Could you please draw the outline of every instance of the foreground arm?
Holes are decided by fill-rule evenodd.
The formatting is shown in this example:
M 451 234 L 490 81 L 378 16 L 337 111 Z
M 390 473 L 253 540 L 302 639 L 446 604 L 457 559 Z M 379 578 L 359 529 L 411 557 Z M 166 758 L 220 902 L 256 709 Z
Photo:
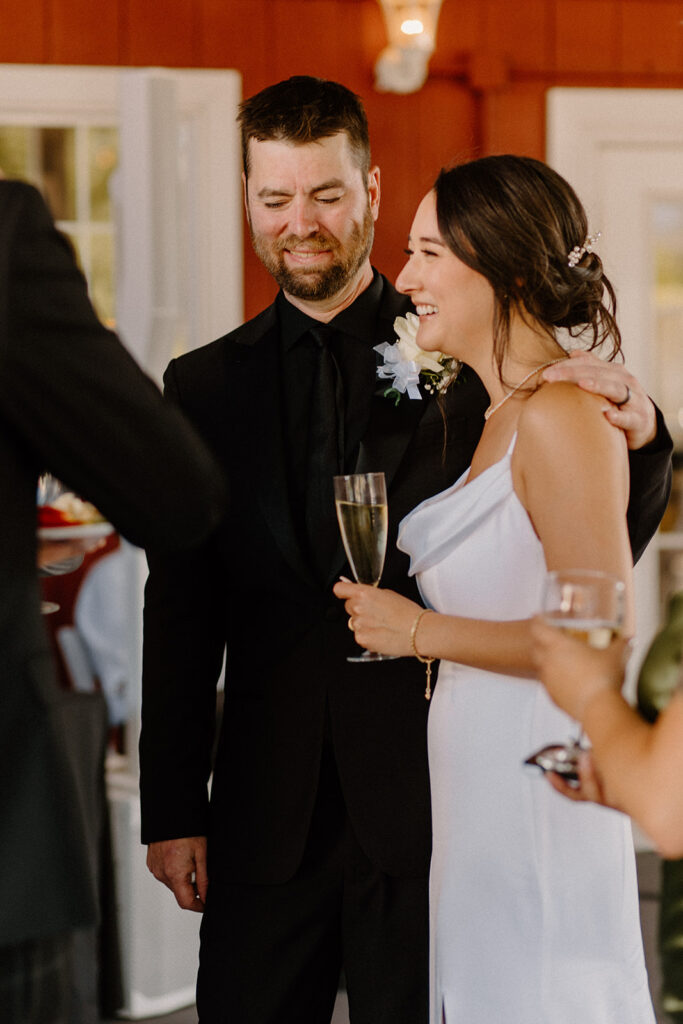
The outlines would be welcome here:
M 532 627 L 539 676 L 557 704 L 581 722 L 592 744 L 592 753 L 584 756 L 580 769 L 581 788 L 574 790 L 555 775 L 550 779 L 556 789 L 573 800 L 593 800 L 619 809 L 632 816 L 651 838 L 663 856 L 674 858 L 683 856 L 683 693 L 678 691 L 654 725 L 650 725 L 630 707 L 620 694 L 623 677 L 624 643 L 616 640 L 607 651 L 596 651 L 537 620 Z
M 0 336 L 0 399 L 4 427 L 19 436 L 37 472 L 46 467 L 83 497 L 90 499 L 132 543 L 182 547 L 201 541 L 218 522 L 225 497 L 221 474 L 200 439 L 178 411 L 163 402 L 161 394 L 116 337 L 99 323 L 88 298 L 86 286 L 66 240 L 57 232 L 37 190 L 17 182 L 0 182 L 0 218 L 9 237 L 9 265 L 6 330 Z

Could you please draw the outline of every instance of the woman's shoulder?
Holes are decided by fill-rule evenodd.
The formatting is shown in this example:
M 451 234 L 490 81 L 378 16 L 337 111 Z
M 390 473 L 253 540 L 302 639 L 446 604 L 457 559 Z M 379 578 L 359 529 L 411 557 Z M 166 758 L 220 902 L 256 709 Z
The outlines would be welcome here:
M 589 452 L 591 458 L 597 458 L 599 451 L 609 458 L 626 456 L 625 436 L 621 430 L 609 423 L 604 414 L 607 402 L 605 398 L 582 390 L 578 385 L 568 382 L 546 382 L 525 403 L 518 422 L 516 446 L 520 455 L 527 455 L 531 460 L 547 458 L 584 461 Z
M 550 431 L 571 427 L 574 434 L 583 427 L 592 430 L 621 433 L 607 421 L 603 415 L 606 403 L 603 397 L 585 391 L 572 382 L 559 381 L 543 383 L 525 402 L 519 419 L 518 432 L 520 436 L 532 436 L 537 433 L 545 435 Z

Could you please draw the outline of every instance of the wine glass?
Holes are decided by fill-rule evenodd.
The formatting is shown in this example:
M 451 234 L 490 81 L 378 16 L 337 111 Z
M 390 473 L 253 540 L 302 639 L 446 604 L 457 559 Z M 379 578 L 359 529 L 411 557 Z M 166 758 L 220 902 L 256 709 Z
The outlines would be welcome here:
M 547 623 L 566 632 L 596 649 L 605 649 L 622 630 L 624 615 L 625 585 L 616 575 L 596 570 L 561 570 L 548 573 L 544 585 L 541 613 Z M 578 782 L 577 766 L 584 739 L 583 731 L 580 727 L 577 737 L 569 740 L 566 744 L 551 744 L 531 755 L 524 763 L 537 766 L 543 771 L 554 771 L 575 786 Z
M 36 500 L 37 506 L 49 505 L 63 492 L 64 488 L 60 481 L 55 477 L 48 473 L 44 473 L 38 478 Z M 51 601 L 41 600 L 40 607 L 41 613 L 45 615 L 58 611 L 60 607 L 58 603 Z M 44 575 L 41 571 L 38 575 Z
M 65 493 L 65 488 L 61 481 L 49 473 L 43 473 L 38 477 L 36 502 L 38 506 L 51 505 L 61 494 Z
M 342 539 L 348 560 L 357 582 L 377 586 L 381 578 L 386 551 L 388 522 L 388 508 L 384 473 L 375 473 L 334 476 L 334 489 L 336 510 Z M 366 651 L 361 654 L 347 657 L 347 661 L 364 663 L 383 660 L 392 660 L 395 656 Z

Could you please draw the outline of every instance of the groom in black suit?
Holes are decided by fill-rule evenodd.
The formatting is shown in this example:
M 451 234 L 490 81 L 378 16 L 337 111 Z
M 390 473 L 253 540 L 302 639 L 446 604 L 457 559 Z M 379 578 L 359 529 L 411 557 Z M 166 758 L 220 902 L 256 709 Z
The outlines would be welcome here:
M 297 77 L 269 88 L 241 105 L 245 202 L 254 249 L 281 289 L 273 305 L 232 334 L 170 363 L 165 391 L 195 423 L 228 473 L 232 503 L 216 540 L 191 558 L 151 556 L 146 598 L 141 779 L 144 842 L 149 844 L 148 865 L 185 908 L 203 910 L 198 995 L 200 1024 L 329 1024 L 342 965 L 354 1024 L 421 1024 L 427 1020 L 427 879 L 431 851 L 424 666 L 406 659 L 367 665 L 348 664 L 346 657 L 357 649 L 331 585 L 348 569 L 338 536 L 332 490 L 333 474 L 384 470 L 389 492 L 389 537 L 383 584 L 416 599 L 406 559 L 395 547 L 398 522 L 419 501 L 449 485 L 467 466 L 482 428 L 487 395 L 469 368 L 446 395 L 443 411 L 426 395 L 393 403 L 377 380 L 375 345 L 393 339 L 393 320 L 411 306 L 369 262 L 379 203 L 379 169 L 371 167 L 367 123 L 360 100 L 338 83 Z M 637 553 L 655 530 L 666 498 L 669 451 L 661 436 L 632 460 Z M 224 710 L 209 801 L 216 687 L 226 649 Z

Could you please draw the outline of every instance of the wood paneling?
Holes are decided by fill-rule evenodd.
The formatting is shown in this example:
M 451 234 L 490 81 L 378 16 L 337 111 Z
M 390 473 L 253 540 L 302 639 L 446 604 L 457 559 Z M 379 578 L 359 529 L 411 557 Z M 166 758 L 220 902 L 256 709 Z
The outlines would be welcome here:
M 655 73 L 680 73 L 683 62 L 683 3 L 660 0 L 626 0 L 619 6 L 620 36 L 620 65 L 624 71 L 651 75 Z
M 50 62 L 61 64 L 117 64 L 121 58 L 119 25 L 120 21 L 116 6 L 107 3 L 95 4 L 90 0 L 47 0 L 46 6 L 49 13 L 50 37 Z
M 489 2 L 486 6 L 486 14 L 484 26 L 484 38 L 480 44 L 492 50 L 506 55 L 511 68 L 533 68 L 538 71 L 549 69 L 552 65 L 552 49 L 550 45 L 550 28 L 553 12 L 546 0 L 524 0 L 524 3 L 511 3 Z
M 613 0 L 555 0 L 555 43 L 554 66 L 557 71 L 566 71 L 577 77 L 586 72 L 618 70 L 618 30 L 617 3 Z
M 504 91 L 492 93 L 486 100 L 487 108 L 485 112 L 486 135 L 483 144 L 484 152 L 499 154 L 511 152 L 542 159 L 545 151 L 545 89 L 541 86 L 524 86 Z
M 1 16 L 2 26 L 0 32 L 0 61 L 8 63 L 44 63 L 48 58 L 47 29 L 47 21 L 49 10 L 44 0 L 35 0 L 31 3 L 21 0 L 3 0 Z
M 164 0 L 160 4 L 146 0 L 117 0 L 117 4 L 110 0 L 118 8 L 125 22 L 122 28 L 124 37 L 122 63 L 142 66 L 153 65 L 181 67 L 198 66 L 204 64 L 199 48 L 199 34 L 200 10 L 203 0 Z
M 273 32 L 267 14 L 265 4 L 247 0 L 202 0 L 199 24 L 199 45 L 204 66 L 215 68 L 236 68 L 243 74 L 244 95 L 250 95 L 272 81 L 271 73 L 275 65 Z
M 375 263 L 393 278 L 402 265 L 402 251 L 415 206 L 443 163 L 491 152 L 512 151 L 544 157 L 545 91 L 552 85 L 683 87 L 683 0 L 443 0 L 436 50 L 430 63 L 430 79 L 417 95 L 377 94 L 373 86 L 373 64 L 386 41 L 383 20 L 377 0 L 165 0 L 157 5 L 145 0 L 109 0 L 104 6 L 83 0 L 3 0 L 0 62 L 230 67 L 241 71 L 245 96 L 292 74 L 307 73 L 341 80 L 365 99 L 371 126 L 374 157 L 382 169 L 382 205 L 374 254 Z M 246 241 L 246 313 L 253 314 L 271 298 L 274 287 L 253 256 Z

